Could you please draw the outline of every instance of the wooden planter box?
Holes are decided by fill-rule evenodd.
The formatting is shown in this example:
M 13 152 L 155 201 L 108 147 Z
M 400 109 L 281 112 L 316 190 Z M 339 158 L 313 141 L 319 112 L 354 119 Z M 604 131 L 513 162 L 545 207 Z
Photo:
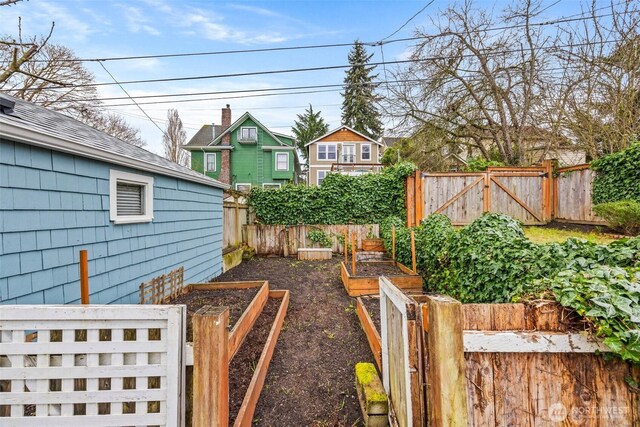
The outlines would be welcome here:
M 379 238 L 368 238 L 362 240 L 362 251 L 369 252 L 386 252 L 383 239 Z
M 332 252 L 331 248 L 298 248 L 298 260 L 328 260 L 332 258 Z
M 341 276 L 343 284 L 349 296 L 374 295 L 379 293 L 379 276 L 352 276 L 349 272 L 344 262 L 341 262 Z M 382 263 L 394 265 L 401 270 L 404 274 L 387 276 L 391 282 L 403 290 L 411 292 L 422 292 L 422 277 L 414 273 L 410 269 L 398 262 L 394 261 L 374 261 L 377 263 Z M 360 265 L 368 263 L 361 262 Z
M 357 296 L 356 301 L 356 312 L 363 330 L 364 331 L 378 369 L 381 371 L 382 367 L 381 342 L 381 337 L 368 311 L 361 298 Z

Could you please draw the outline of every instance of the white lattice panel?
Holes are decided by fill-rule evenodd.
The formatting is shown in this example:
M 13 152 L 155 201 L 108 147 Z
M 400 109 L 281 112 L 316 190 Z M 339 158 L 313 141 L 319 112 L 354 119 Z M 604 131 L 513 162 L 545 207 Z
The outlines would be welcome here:
M 184 424 L 184 341 L 186 320 L 184 306 L 149 306 L 121 305 L 99 306 L 31 306 L 0 306 L 0 425 L 24 426 L 81 426 L 85 427 L 106 426 L 160 425 L 175 426 Z

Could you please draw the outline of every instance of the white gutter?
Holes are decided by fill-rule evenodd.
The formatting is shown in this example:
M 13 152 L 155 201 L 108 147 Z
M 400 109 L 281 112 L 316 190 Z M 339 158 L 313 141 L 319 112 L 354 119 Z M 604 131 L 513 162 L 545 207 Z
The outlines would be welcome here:
M 126 156 L 64 139 L 46 132 L 32 129 L 26 124 L 24 125 L 0 119 L 0 135 L 8 139 L 58 151 L 102 161 L 138 170 L 156 173 L 226 190 L 231 186 L 204 176 L 198 176 L 166 168 L 147 161 Z

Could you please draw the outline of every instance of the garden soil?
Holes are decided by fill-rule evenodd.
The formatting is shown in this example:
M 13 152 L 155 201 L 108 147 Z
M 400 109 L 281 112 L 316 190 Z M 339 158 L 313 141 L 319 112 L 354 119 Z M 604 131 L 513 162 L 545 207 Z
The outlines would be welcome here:
M 216 281 L 235 281 L 268 280 L 271 289 L 287 289 L 291 291 L 291 300 L 254 417 L 254 426 L 342 426 L 363 425 L 354 383 L 354 367 L 357 362 L 373 362 L 373 358 L 355 312 L 355 301 L 347 295 L 340 278 L 340 265 L 337 260 L 323 261 L 300 261 L 290 258 L 253 258 L 217 278 Z

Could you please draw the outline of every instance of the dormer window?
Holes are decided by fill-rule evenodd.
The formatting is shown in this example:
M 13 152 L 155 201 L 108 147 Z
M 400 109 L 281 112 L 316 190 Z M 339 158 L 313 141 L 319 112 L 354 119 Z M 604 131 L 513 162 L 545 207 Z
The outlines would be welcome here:
M 238 133 L 238 138 L 239 142 L 250 142 L 252 143 L 257 142 L 257 128 L 255 127 L 241 127 Z

